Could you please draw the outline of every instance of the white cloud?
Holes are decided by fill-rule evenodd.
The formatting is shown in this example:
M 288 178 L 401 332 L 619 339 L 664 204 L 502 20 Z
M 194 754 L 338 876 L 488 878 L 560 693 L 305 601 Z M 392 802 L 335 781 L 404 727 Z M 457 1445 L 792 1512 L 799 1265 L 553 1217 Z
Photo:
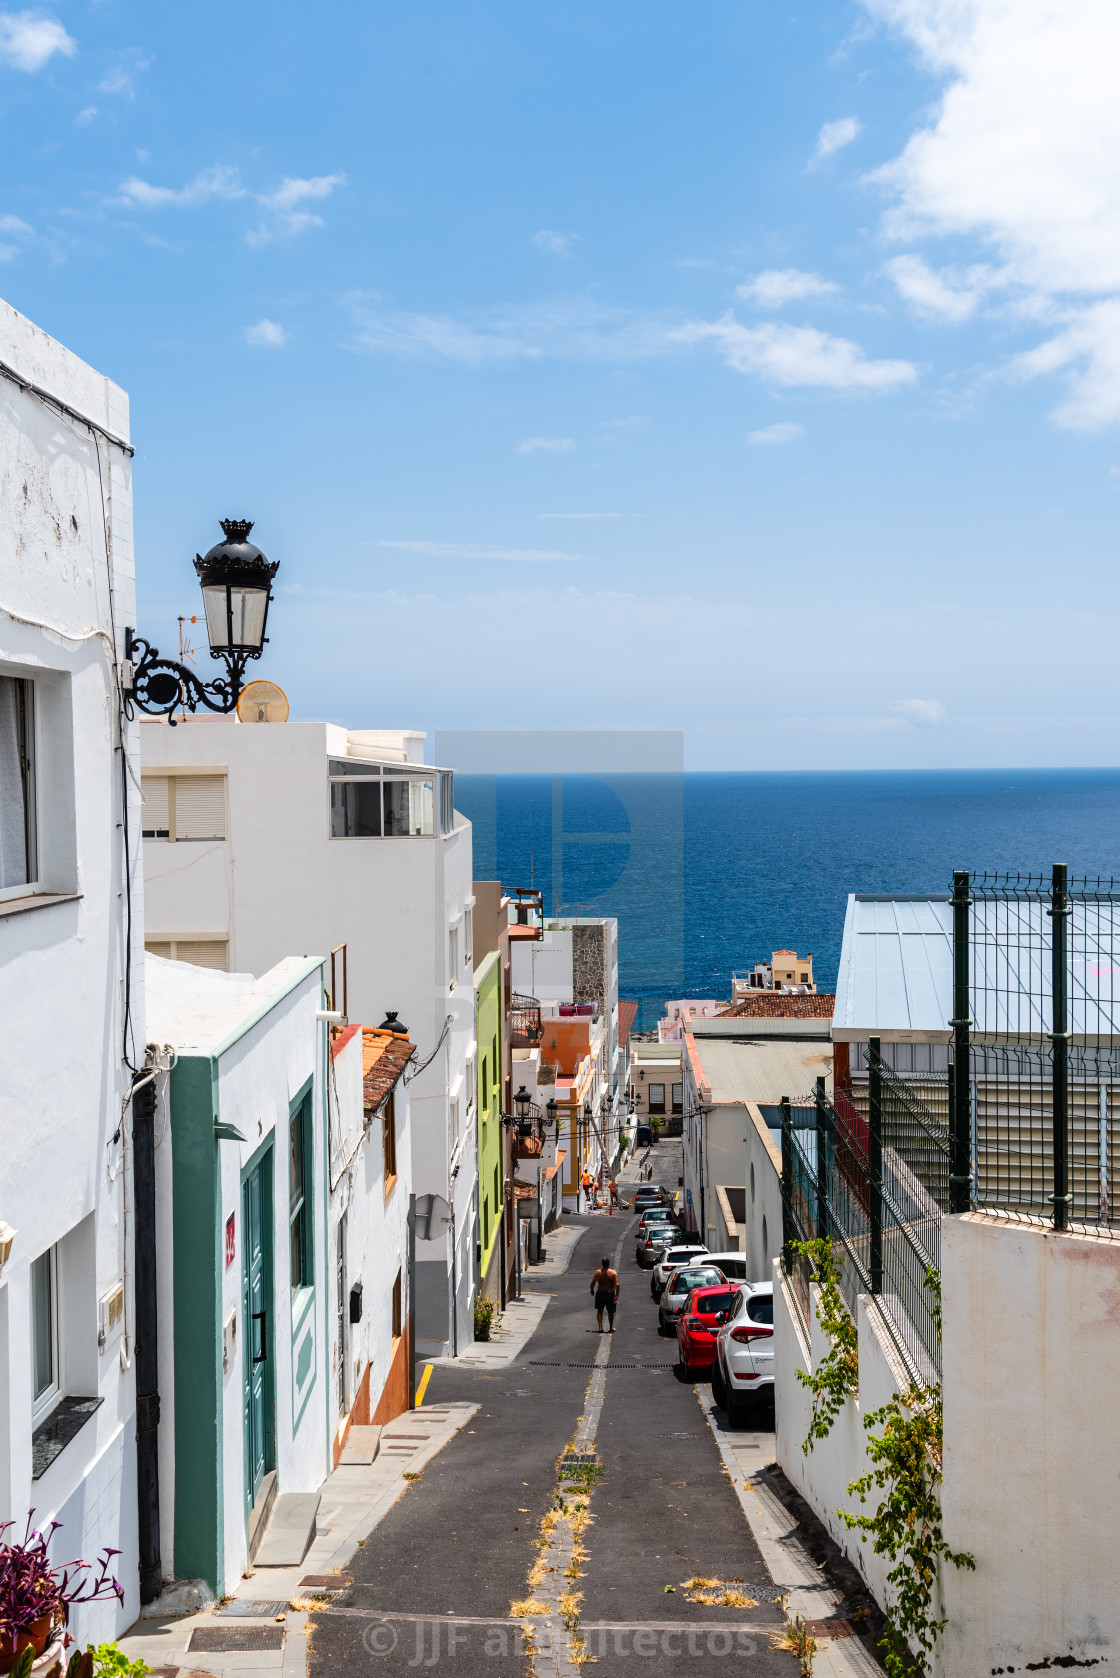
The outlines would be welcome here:
M 679 342 L 672 332 L 679 318 L 660 313 L 611 309 L 579 296 L 548 299 L 534 304 L 510 307 L 462 321 L 449 316 L 383 310 L 355 300 L 356 348 L 370 353 L 394 355 L 400 359 L 446 360 L 472 366 L 544 357 L 612 364 L 666 354 Z
M 307 203 L 321 200 L 329 196 L 335 188 L 346 184 L 346 177 L 343 173 L 334 175 L 305 178 L 285 177 L 278 189 L 270 194 L 258 195 L 257 200 L 271 217 L 271 223 L 264 222 L 247 236 L 249 244 L 266 243 L 276 235 L 295 236 L 311 228 L 325 225 L 322 217 L 304 208 Z
M 1120 54 L 1120 9 L 1107 0 L 863 0 L 869 12 L 903 32 L 946 85 L 933 118 L 914 134 L 899 156 L 874 175 L 894 199 L 887 230 L 910 239 L 917 233 L 976 238 L 999 255 L 1005 282 L 1034 294 L 1021 314 L 1045 313 L 1041 298 L 1064 299 L 1067 319 L 1078 301 L 1120 294 L 1120 100 L 1116 98 L 1115 65 Z M 1120 358 L 1114 350 L 1115 314 L 1083 302 L 1081 318 L 1017 367 L 1018 372 L 1066 370 L 1071 392 L 1055 416 L 1060 424 L 1091 428 L 1114 423 L 1119 416 Z
M 76 123 L 83 126 L 87 125 L 98 115 L 98 108 L 92 105 L 83 108 L 77 115 L 75 119 Z
M 828 157 L 853 142 L 863 129 L 858 117 L 850 116 L 824 124 L 819 131 L 817 145 L 813 161 L 818 162 Z
M 711 258 L 698 258 L 686 257 L 677 259 L 674 265 L 681 268 L 702 269 L 708 269 L 716 266 Z
M 246 190 L 240 183 L 237 170 L 222 166 L 217 166 L 199 173 L 186 187 L 175 189 L 154 185 L 138 177 L 131 177 L 120 184 L 121 199 L 126 206 L 144 209 L 155 209 L 167 207 L 196 207 L 214 198 L 239 199 L 247 196 Z
M 537 436 L 523 440 L 517 444 L 517 453 L 530 454 L 540 451 L 559 452 L 567 452 L 576 448 L 576 442 L 570 438 L 552 438 Z
M 38 12 L 28 10 L 15 13 L 0 12 L 0 61 L 25 72 L 34 72 L 43 67 L 56 52 L 70 58 L 77 49 L 76 43 L 58 20 Z
M 719 321 L 691 323 L 676 334 L 685 342 L 714 340 L 731 366 L 740 372 L 758 375 L 777 385 L 886 392 L 914 382 L 918 373 L 912 363 L 899 360 L 871 360 L 855 342 L 813 329 L 769 323 L 748 329 L 729 315 Z
M 532 244 L 555 255 L 566 257 L 571 255 L 573 246 L 582 241 L 582 236 L 573 232 L 560 232 L 552 230 L 540 230 L 531 236 Z
M 747 283 L 736 288 L 738 296 L 766 308 L 778 308 L 789 302 L 824 296 L 839 291 L 839 286 L 815 274 L 791 268 L 780 270 L 764 270 Z
M 410 552 L 433 558 L 457 558 L 535 563 L 568 562 L 582 562 L 580 557 L 560 551 L 516 548 L 494 548 L 468 544 L 437 542 L 422 540 L 397 540 L 379 539 L 376 546 Z
M 543 513 L 537 516 L 544 520 L 592 520 L 615 519 L 622 517 L 620 513 L 568 513 Z M 1120 469 L 1112 468 L 1111 470 L 1120 477 Z
M 288 335 L 281 325 L 267 318 L 263 318 L 258 322 L 244 329 L 244 336 L 248 345 L 255 347 L 283 348 L 288 341 Z
M 804 428 L 796 422 L 777 422 L 768 427 L 750 432 L 748 439 L 749 443 L 754 446 L 781 445 L 792 443 L 804 434 Z
M 916 726 L 926 727 L 940 724 L 946 717 L 946 707 L 940 701 L 914 698 L 888 702 L 887 709 L 891 712 Z
M 245 236 L 250 244 L 265 243 L 277 236 L 293 236 L 323 224 L 322 218 L 304 208 L 307 202 L 324 199 L 347 179 L 342 174 L 308 178 L 284 178 L 279 188 L 269 193 L 253 193 L 242 184 L 237 169 L 217 165 L 201 172 L 186 187 L 175 189 L 152 184 L 138 177 L 131 177 L 120 185 L 120 203 L 136 209 L 185 208 L 196 207 L 214 199 L 248 200 L 260 205 L 266 216 L 260 225 Z
M 134 95 L 134 77 L 150 67 L 150 61 L 140 51 L 133 51 L 123 60 L 112 68 L 98 85 L 98 90 L 109 94 L 118 95 L 131 99 Z
M 885 264 L 885 271 L 894 284 L 900 296 L 922 315 L 957 324 L 971 318 L 987 292 L 1001 283 L 1002 276 L 985 264 L 974 265 L 963 272 L 950 269 L 935 272 L 919 255 L 907 254 L 892 259 Z

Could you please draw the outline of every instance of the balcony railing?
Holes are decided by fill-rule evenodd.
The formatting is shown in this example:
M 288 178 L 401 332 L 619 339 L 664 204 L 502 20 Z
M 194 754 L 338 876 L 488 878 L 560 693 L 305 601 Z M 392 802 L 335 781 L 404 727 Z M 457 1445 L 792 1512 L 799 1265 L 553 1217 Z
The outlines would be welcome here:
M 510 1040 L 513 1047 L 530 1048 L 538 1046 L 542 1039 L 540 1004 L 538 999 L 514 993 L 511 997 L 510 1030 L 511 1034 Z

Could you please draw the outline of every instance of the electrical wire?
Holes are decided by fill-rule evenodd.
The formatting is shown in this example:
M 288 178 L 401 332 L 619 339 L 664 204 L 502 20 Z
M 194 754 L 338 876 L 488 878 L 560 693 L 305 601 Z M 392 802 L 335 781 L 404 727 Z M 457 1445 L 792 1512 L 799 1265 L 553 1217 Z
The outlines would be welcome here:
M 448 1014 L 445 1018 L 445 1022 L 442 1033 L 431 1053 L 423 1062 L 417 1065 L 411 1064 L 417 1050 L 413 1050 L 402 1076 L 402 1082 L 407 1085 L 422 1073 L 433 1061 L 446 1040 L 451 1026 L 454 1022 L 454 1016 Z

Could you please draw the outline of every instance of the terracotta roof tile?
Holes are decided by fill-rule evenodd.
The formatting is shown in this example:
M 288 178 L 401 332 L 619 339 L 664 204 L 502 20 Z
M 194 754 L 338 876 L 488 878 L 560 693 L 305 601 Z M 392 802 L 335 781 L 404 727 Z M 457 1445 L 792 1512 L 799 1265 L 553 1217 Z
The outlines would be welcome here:
M 413 1052 L 414 1046 L 406 1036 L 390 1032 L 364 1029 L 362 1034 L 363 1050 L 363 1105 L 366 1112 L 375 1112 L 396 1084 Z
M 620 998 L 618 1002 L 618 1037 L 620 1047 L 627 1044 L 639 1007 L 638 1002 Z
M 832 1018 L 835 1002 L 835 994 L 791 994 L 761 991 L 755 995 L 745 997 L 721 1011 L 715 1018 Z

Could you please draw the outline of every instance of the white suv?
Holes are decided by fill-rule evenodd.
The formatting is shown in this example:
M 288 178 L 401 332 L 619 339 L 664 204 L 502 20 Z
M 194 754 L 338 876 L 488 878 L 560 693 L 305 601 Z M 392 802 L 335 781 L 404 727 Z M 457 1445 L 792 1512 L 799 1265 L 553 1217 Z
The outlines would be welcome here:
M 741 1284 L 726 1322 L 718 1329 L 712 1377 L 713 1398 L 717 1404 L 725 1406 L 729 1424 L 733 1427 L 745 1419 L 748 1406 L 756 1402 L 759 1395 L 772 1396 L 774 1387 L 773 1320 L 773 1283 Z

